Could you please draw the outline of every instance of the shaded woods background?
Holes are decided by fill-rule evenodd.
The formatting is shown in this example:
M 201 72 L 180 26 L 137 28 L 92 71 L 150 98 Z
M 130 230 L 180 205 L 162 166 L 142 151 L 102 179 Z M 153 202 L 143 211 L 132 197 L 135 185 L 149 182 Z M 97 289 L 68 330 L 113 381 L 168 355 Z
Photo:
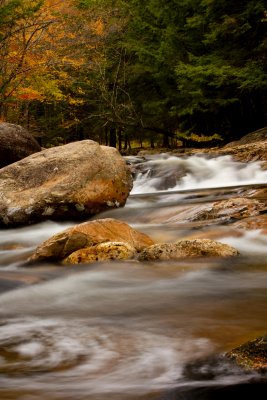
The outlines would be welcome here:
M 175 141 L 205 137 L 213 144 L 237 139 L 248 132 L 265 126 L 267 109 L 266 38 L 267 14 L 264 0 L 237 0 L 233 3 L 226 0 L 207 1 L 187 0 L 149 0 L 145 2 L 138 0 L 0 0 L 0 111 L 2 121 L 18 123 L 30 129 L 42 145 L 47 147 L 72 141 L 90 138 L 126 150 L 134 140 L 141 146 L 146 142 L 152 147 L 160 143 L 165 146 L 176 145 Z

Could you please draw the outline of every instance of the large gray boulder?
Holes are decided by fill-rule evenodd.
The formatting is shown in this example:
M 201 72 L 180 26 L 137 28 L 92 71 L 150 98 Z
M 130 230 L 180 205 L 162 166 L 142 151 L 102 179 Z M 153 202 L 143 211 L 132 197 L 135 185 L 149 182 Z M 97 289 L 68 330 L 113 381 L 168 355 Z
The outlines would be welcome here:
M 6 166 L 24 158 L 34 153 L 41 151 L 41 147 L 31 134 L 25 129 L 22 126 L 9 123 L 0 123 L 0 168 Z
M 34 154 L 0 170 L 0 226 L 14 226 L 23 225 L 50 219 L 84 219 L 107 209 L 124 206 L 132 187 L 132 176 L 123 158 L 115 148 L 107 147 L 90 140 L 86 140 L 48 149 Z

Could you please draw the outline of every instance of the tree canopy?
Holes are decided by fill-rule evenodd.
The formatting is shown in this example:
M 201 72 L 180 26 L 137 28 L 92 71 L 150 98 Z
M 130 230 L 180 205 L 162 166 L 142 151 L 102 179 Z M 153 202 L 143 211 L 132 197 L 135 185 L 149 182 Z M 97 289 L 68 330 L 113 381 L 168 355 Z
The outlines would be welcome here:
M 144 1 L 134 0 L 0 0 L 0 110 L 2 120 L 19 123 L 28 127 L 42 137 L 43 145 L 52 145 L 85 138 L 91 138 L 113 145 L 124 136 L 126 145 L 129 138 L 142 140 L 146 138 L 153 143 L 160 133 L 166 146 L 172 137 L 184 138 L 193 135 L 218 136 L 224 141 L 236 139 L 248 132 L 266 126 L 267 106 L 267 41 L 266 37 L 267 13 L 264 0 L 237 0 L 233 3 L 226 0 L 150 0 Z

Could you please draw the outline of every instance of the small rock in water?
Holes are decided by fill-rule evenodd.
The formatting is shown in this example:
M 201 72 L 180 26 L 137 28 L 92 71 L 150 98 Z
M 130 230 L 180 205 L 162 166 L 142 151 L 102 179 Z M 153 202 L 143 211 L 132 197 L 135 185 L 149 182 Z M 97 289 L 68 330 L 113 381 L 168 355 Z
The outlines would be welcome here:
M 135 249 L 127 243 L 119 242 L 105 242 L 97 245 L 80 249 L 74 252 L 67 257 L 63 262 L 65 264 L 69 264 L 90 263 L 98 261 L 116 260 L 123 259 L 131 259 L 135 253 Z
M 230 351 L 227 355 L 229 358 L 235 360 L 236 364 L 246 369 L 261 372 L 267 372 L 267 334 L 265 335 L 245 343 L 238 347 Z
M 192 240 L 180 240 L 175 243 L 169 243 L 157 244 L 150 246 L 142 251 L 138 257 L 138 261 L 166 260 L 173 260 L 182 258 L 195 257 L 231 257 L 236 256 L 240 253 L 236 249 L 226 244 L 215 241 L 208 239 L 196 239 Z

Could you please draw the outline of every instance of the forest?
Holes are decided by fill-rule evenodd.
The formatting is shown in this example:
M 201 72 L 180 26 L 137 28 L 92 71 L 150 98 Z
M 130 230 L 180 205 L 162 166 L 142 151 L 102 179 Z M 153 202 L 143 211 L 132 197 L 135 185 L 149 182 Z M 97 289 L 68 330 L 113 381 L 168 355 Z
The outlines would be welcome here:
M 44 148 L 89 138 L 125 151 L 135 140 L 141 148 L 146 141 L 152 147 L 157 146 L 170 147 L 181 141 L 225 143 L 238 139 L 247 133 L 266 126 L 267 114 L 267 14 L 265 0 L 145 0 L 0 0 L 0 120 L 21 125 L 30 130 Z

